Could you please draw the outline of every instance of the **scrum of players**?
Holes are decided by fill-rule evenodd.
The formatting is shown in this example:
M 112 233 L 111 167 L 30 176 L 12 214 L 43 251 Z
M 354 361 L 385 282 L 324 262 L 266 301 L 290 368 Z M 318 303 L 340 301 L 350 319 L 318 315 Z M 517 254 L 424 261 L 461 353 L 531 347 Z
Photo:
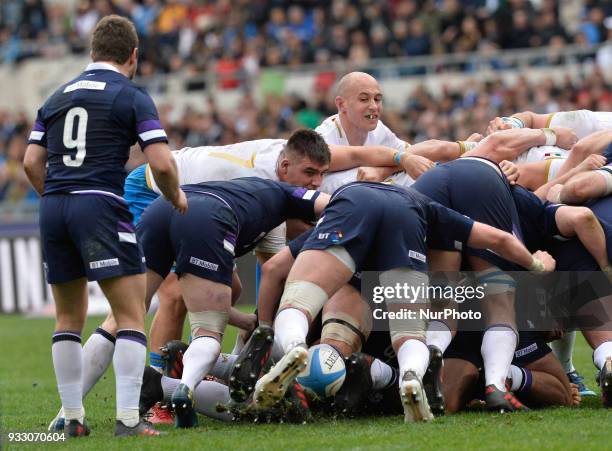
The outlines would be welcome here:
M 582 290 L 570 300 L 575 329 L 580 329 L 592 349 L 604 406 L 612 406 L 612 265 L 612 113 L 575 111 L 543 115 L 525 112 L 491 120 L 485 136 L 476 133 L 460 141 L 430 140 L 411 145 L 399 138 L 381 122 L 383 95 L 377 81 L 368 74 L 353 71 L 337 82 L 335 103 L 339 111 L 314 130 L 297 130 L 287 140 L 265 139 L 228 145 L 187 148 L 172 151 L 188 210 L 175 209 L 165 198 L 167 183 L 157 177 L 152 163 L 139 166 L 128 175 L 123 189 L 144 254 L 146 269 L 146 307 L 156 294 L 159 304 L 149 335 L 150 363 L 143 371 L 139 411 L 153 423 L 171 423 L 180 428 L 196 427 L 199 413 L 225 422 L 238 418 L 271 418 L 304 421 L 315 415 L 403 414 L 406 422 L 430 421 L 436 416 L 477 408 L 497 412 L 513 412 L 545 407 L 578 405 L 582 396 L 593 396 L 571 363 L 576 330 L 530 331 L 514 314 L 530 299 L 516 284 L 512 274 L 520 270 L 540 277 L 561 271 L 588 271 L 591 290 Z M 466 267 L 485 291 L 481 329 L 464 331 L 453 319 L 389 319 L 387 330 L 372 330 L 372 301 L 361 293 L 363 271 L 379 271 L 381 286 L 401 284 L 455 287 L 465 282 L 457 277 Z M 120 327 L 112 312 L 83 345 L 83 398 L 110 367 Z M 255 315 L 234 309 L 242 288 L 234 259 L 253 251 L 261 267 Z M 299 377 L 320 351 L 339 358 L 344 376 L 339 383 L 326 374 Z M 241 329 L 234 350 L 228 354 L 219 352 L 227 324 Z M 435 301 L 418 295 L 411 307 L 437 309 Z M 65 411 L 61 409 L 48 427 L 56 431 L 65 427 Z M 399 297 L 385 297 L 387 310 L 407 307 Z M 190 344 L 180 343 L 185 319 L 189 320 Z M 460 305 L 450 300 L 444 307 L 459 311 Z M 333 394 L 326 384 L 334 382 Z

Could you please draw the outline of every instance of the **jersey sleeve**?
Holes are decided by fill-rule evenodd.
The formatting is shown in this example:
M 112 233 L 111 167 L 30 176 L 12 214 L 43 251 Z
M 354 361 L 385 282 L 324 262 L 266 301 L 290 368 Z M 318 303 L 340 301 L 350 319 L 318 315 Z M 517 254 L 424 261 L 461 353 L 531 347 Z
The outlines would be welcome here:
M 316 217 L 314 209 L 315 202 L 321 192 L 315 190 L 311 190 L 304 188 L 291 185 L 284 183 L 279 183 L 287 198 L 287 218 L 295 218 L 307 221 L 314 221 Z
M 157 110 L 152 99 L 144 91 L 138 90 L 135 95 L 133 108 L 136 124 L 136 128 L 138 136 L 138 142 L 142 150 L 148 145 L 159 142 L 168 142 L 167 136 L 163 128 L 159 119 Z
M 428 205 L 428 235 L 441 235 L 449 239 L 463 243 L 467 242 L 475 221 L 468 217 L 446 207 L 434 201 Z
M 42 108 L 38 110 L 37 117 L 34 124 L 28 140 L 28 144 L 37 144 L 47 148 L 47 136 L 45 123 L 43 117 L 43 110 Z

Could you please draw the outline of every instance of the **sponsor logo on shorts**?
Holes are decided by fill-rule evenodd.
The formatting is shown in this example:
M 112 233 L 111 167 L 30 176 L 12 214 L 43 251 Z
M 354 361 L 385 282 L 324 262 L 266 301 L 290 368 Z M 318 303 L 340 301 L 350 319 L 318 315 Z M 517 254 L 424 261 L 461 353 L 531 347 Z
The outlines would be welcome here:
M 326 233 L 318 233 L 317 238 L 321 240 L 325 240 L 330 239 L 328 240 L 335 244 L 339 242 L 343 237 L 343 233 L 340 231 L 332 231 L 334 232 Z
M 426 262 L 426 257 L 425 255 L 415 251 L 411 250 L 409 250 L 409 257 L 420 261 L 422 262 Z
M 198 258 L 191 256 L 193 257 L 190 257 L 189 263 L 207 269 L 214 271 L 218 270 L 219 265 Z
M 110 259 L 102 260 L 90 262 L 89 265 L 90 269 L 98 269 L 108 267 L 119 266 L 119 262 L 118 258 L 114 258 Z
M 537 343 L 533 343 L 528 346 L 524 348 L 520 349 L 515 352 L 515 357 L 518 358 L 524 356 L 533 352 L 537 350 L 539 348 L 538 347 Z

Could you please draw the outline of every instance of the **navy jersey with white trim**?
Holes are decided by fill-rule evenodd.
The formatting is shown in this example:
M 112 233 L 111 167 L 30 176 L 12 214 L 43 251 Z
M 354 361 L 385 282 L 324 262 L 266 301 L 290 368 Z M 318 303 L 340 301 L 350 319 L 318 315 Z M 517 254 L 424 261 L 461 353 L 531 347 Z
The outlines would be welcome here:
M 182 185 L 182 189 L 188 194 L 197 193 L 215 196 L 227 204 L 233 211 L 236 217 L 239 231 L 234 251 L 236 257 L 241 256 L 252 250 L 265 234 L 282 223 L 287 219 L 294 218 L 306 221 L 312 221 L 316 219 L 314 208 L 315 202 L 320 194 L 319 192 L 281 182 L 252 177 L 247 177 L 227 181 L 207 182 L 199 184 Z
M 561 234 L 557 226 L 555 216 L 557 210 L 563 205 L 557 204 L 553 204 L 547 201 L 543 201 L 530 191 L 519 185 L 513 185 L 511 189 L 513 197 L 519 216 L 520 223 L 523 236 L 523 241 L 528 250 L 532 252 L 543 249 L 547 249 L 550 244 L 550 240 L 556 237 L 561 237 Z
M 149 95 L 107 63 L 93 63 L 80 75 L 58 89 L 38 111 L 37 118 L 28 142 L 40 145 L 48 149 L 48 167 L 44 194 L 74 192 L 91 190 L 108 192 L 121 196 L 126 173 L 124 166 L 129 157 L 130 147 L 138 141 L 143 150 L 147 145 L 158 142 L 167 142 L 167 137 L 160 123 L 155 105 Z

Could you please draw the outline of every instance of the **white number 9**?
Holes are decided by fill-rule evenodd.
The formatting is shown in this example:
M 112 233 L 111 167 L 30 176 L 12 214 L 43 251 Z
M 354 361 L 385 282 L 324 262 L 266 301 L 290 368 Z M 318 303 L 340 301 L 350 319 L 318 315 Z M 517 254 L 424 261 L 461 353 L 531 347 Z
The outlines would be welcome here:
M 63 136 L 63 144 L 66 149 L 72 149 L 76 148 L 77 152 L 75 156 L 67 155 L 63 155 L 63 161 L 66 166 L 74 167 L 78 167 L 82 165 L 86 154 L 86 130 L 88 118 L 88 113 L 83 107 L 74 107 L 69 110 L 66 115 Z M 76 137 L 76 139 L 73 138 L 73 133 L 75 118 L 78 118 L 78 127 Z

